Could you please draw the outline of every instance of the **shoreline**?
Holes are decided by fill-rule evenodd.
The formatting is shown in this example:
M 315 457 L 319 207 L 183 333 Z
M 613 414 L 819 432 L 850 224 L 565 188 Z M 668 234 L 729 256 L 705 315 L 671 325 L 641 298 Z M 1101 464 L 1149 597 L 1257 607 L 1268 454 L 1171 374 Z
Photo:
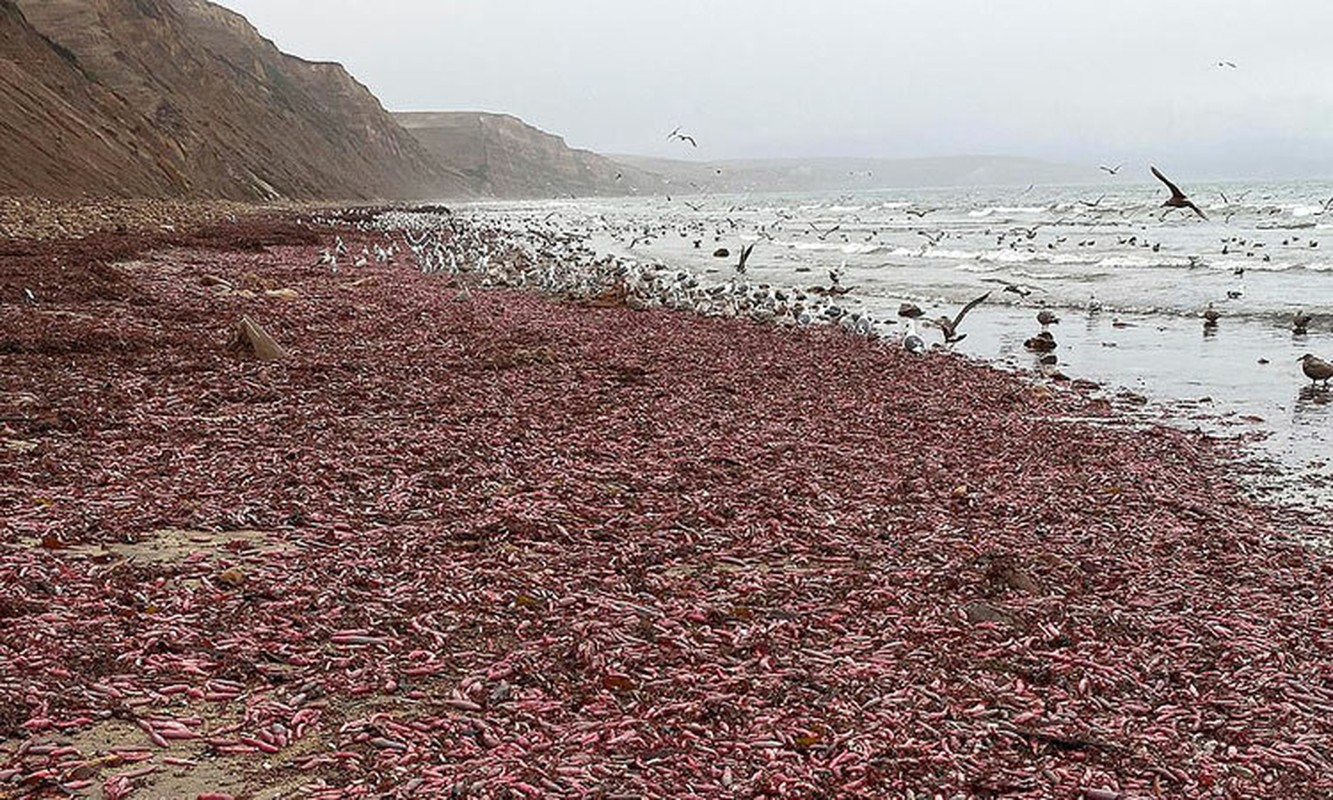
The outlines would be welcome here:
M 572 304 L 506 288 L 462 290 L 403 261 L 330 273 L 315 258 L 339 234 L 354 248 L 384 242 L 383 234 L 245 219 L 132 252 L 92 241 L 36 244 L 3 287 L 5 449 L 0 452 L 0 574 L 19 591 L 0 611 L 12 638 L 0 644 L 1 792 L 48 768 L 50 781 L 112 781 L 146 763 L 159 769 L 124 782 L 157 793 L 294 791 L 298 786 L 409 785 L 426 794 L 466 785 L 475 793 L 644 795 L 934 791 L 1056 798 L 1103 790 L 1127 796 L 1321 797 L 1333 789 L 1333 726 L 1316 715 L 1333 707 L 1333 643 L 1316 627 L 1333 605 L 1333 567 L 1284 531 L 1294 520 L 1242 496 L 1214 439 L 1164 427 L 1129 431 L 1068 421 L 1070 417 L 1118 418 L 1109 404 L 949 355 L 920 358 L 837 329 L 791 330 L 744 321 Z M 259 363 L 228 349 L 229 330 L 241 313 L 255 317 L 292 355 Z M 35 276 L 53 253 L 67 260 L 31 309 L 12 300 L 11 282 Z M 136 748 L 90 768 L 114 744 Z

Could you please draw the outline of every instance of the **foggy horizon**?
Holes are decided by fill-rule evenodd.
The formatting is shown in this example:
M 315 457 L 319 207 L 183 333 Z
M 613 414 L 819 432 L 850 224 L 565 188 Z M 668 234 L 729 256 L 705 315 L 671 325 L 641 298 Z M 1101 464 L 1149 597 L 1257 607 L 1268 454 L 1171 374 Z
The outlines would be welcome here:
M 960 0 L 941 6 L 914 0 L 883 8 L 867 2 L 770 4 L 747 0 L 717 6 L 695 0 L 625 4 L 594 0 L 559 5 L 389 0 L 370 5 L 349 0 L 327 0 L 313 19 L 308 4 L 287 0 L 222 0 L 288 53 L 308 59 L 338 61 L 393 111 L 479 111 L 509 114 L 595 152 L 697 160 L 1017 156 L 1078 165 L 1159 163 L 1203 179 L 1333 174 L 1333 52 L 1322 40 L 1333 25 L 1333 4 L 1307 0 L 1282 5 L 1281 13 L 1258 2 L 1152 4 L 1142 0 L 1111 6 L 1077 3 L 1052 9 L 1031 0 L 994 7 L 979 0 Z M 698 149 L 665 135 L 677 126 L 698 140 Z

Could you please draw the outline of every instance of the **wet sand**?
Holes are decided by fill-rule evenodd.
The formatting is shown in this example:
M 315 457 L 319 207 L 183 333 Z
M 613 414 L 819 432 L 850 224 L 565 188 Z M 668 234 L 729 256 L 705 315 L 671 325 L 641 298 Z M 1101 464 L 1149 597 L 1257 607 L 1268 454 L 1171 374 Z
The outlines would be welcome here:
M 940 353 L 912 359 L 893 346 L 831 329 L 798 330 L 602 303 L 599 308 L 422 273 L 410 262 L 330 272 L 314 263 L 339 234 L 353 250 L 385 242 L 383 234 L 260 221 L 100 252 L 97 241 L 29 249 L 0 280 L 5 448 L 0 449 L 0 618 L 0 792 L 143 790 L 333 797 L 356 791 L 503 796 L 925 795 L 1325 797 L 1333 788 L 1333 644 L 1323 623 L 1333 609 L 1333 567 L 1298 541 L 1302 521 L 1248 499 L 1233 479 L 1224 448 L 1205 436 L 1126 418 L 1107 401 Z M 284 361 L 256 362 L 231 341 L 240 314 L 255 318 L 292 354 Z M 15 280 L 44 280 L 39 308 L 14 300 Z M 70 266 L 45 272 L 53 253 Z

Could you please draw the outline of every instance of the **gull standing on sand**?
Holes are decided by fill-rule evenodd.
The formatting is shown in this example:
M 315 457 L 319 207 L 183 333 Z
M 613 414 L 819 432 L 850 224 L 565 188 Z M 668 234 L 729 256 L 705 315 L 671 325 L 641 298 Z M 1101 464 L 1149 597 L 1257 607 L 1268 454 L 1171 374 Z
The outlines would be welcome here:
M 1167 187 L 1173 194 L 1163 203 L 1161 207 L 1178 208 L 1190 208 L 1200 217 L 1206 220 L 1206 215 L 1172 182 L 1167 178 L 1154 166 L 1150 166 L 1151 173 Z
M 1059 317 L 1052 311 L 1048 309 L 1043 309 L 1038 312 L 1037 319 L 1043 330 L 1048 329 L 1049 325 L 1060 323 Z
M 907 330 L 902 340 L 903 346 L 909 353 L 918 355 L 924 352 L 926 348 L 924 340 L 918 333 L 914 319 L 908 317 L 907 326 Z
M 1308 353 L 1297 360 L 1302 364 L 1304 374 L 1312 380 L 1312 385 L 1321 381 L 1327 389 L 1330 381 L 1333 376 L 1333 363 L 1332 363 Z
M 1304 335 L 1308 333 L 1308 326 L 1313 318 L 1303 310 L 1299 310 L 1295 315 L 1292 321 L 1293 334 Z

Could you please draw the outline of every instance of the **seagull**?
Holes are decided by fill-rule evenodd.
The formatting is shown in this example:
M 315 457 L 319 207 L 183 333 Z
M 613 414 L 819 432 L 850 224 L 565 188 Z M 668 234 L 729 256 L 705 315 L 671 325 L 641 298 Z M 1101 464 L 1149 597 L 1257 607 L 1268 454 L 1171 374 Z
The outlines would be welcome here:
M 745 274 L 746 270 L 746 265 L 749 257 L 757 242 L 753 242 L 748 245 L 743 247 L 740 253 L 739 260 L 736 269 L 738 273 Z
M 1040 287 L 1035 287 L 1016 283 L 1000 278 L 985 278 L 982 282 L 989 282 L 999 284 L 1005 287 L 1003 291 L 1007 293 L 1013 293 L 1025 298 L 1031 295 L 1034 289 L 1040 289 L 1046 291 Z
M 1048 353 L 1057 348 L 1057 344 L 1052 334 L 1048 331 L 1044 330 L 1037 335 L 1028 339 L 1024 343 L 1025 349 L 1036 352 L 1044 353 Z
M 924 313 L 920 307 L 910 302 L 904 302 L 900 304 L 897 316 L 912 319 L 920 318 Z
M 1096 297 L 1095 293 L 1092 293 L 1088 301 L 1086 308 L 1090 314 L 1099 312 L 1101 309 L 1101 303 Z
M 811 230 L 816 233 L 821 241 L 826 240 L 828 236 L 837 231 L 840 230 L 840 224 L 835 225 L 826 231 L 822 231 L 812 223 L 807 223 Z
M 1306 334 L 1309 323 L 1312 321 L 1312 317 L 1303 310 L 1299 310 L 1295 315 L 1292 321 L 1293 333 L 1302 335 Z
M 1205 328 L 1212 328 L 1217 326 L 1220 315 L 1214 308 L 1212 302 L 1209 302 L 1207 308 L 1203 311 L 1204 324 Z
M 915 320 L 909 319 L 907 325 L 907 330 L 902 340 L 903 346 L 909 353 L 916 355 L 923 353 L 926 348 L 925 342 L 916 329 Z
M 697 141 L 690 135 L 681 133 L 678 125 L 672 132 L 668 134 L 667 138 L 683 141 L 690 143 L 693 147 L 697 148 Z
M 1106 195 L 1102 194 L 1096 201 L 1092 201 L 1080 200 L 1079 202 L 1083 205 L 1092 208 L 1098 207 Z
M 697 212 L 701 211 L 704 207 L 703 203 L 696 204 L 686 201 L 685 205 L 694 211 Z
M 1152 174 L 1159 180 L 1164 183 L 1172 193 L 1171 197 L 1163 203 L 1161 207 L 1182 208 L 1190 208 L 1200 217 L 1206 220 L 1206 215 L 1173 183 L 1167 178 L 1154 166 L 1150 166 Z
M 942 316 L 935 321 L 935 325 L 943 332 L 945 344 L 951 344 L 966 338 L 966 334 L 959 335 L 956 330 L 968 312 L 991 296 L 989 291 L 964 305 L 960 312 L 951 320 L 947 317 Z
M 1218 61 L 1216 65 L 1220 68 L 1226 68 L 1235 69 L 1238 67 L 1233 61 Z
M 1330 378 L 1333 378 L 1333 364 L 1308 353 L 1297 360 L 1302 363 L 1303 373 L 1312 380 L 1312 386 L 1321 380 L 1327 389 Z
M 1037 315 L 1037 321 L 1045 328 L 1052 324 L 1058 324 L 1060 321 L 1057 315 L 1052 311 L 1048 309 L 1041 309 Z
M 1114 167 L 1109 167 L 1105 165 L 1100 165 L 1099 169 L 1111 175 L 1116 175 L 1124 165 L 1122 162 Z
M 906 213 L 911 216 L 914 216 L 919 218 L 923 218 L 927 215 L 937 210 L 936 208 L 929 208 L 920 210 L 908 208 Z

